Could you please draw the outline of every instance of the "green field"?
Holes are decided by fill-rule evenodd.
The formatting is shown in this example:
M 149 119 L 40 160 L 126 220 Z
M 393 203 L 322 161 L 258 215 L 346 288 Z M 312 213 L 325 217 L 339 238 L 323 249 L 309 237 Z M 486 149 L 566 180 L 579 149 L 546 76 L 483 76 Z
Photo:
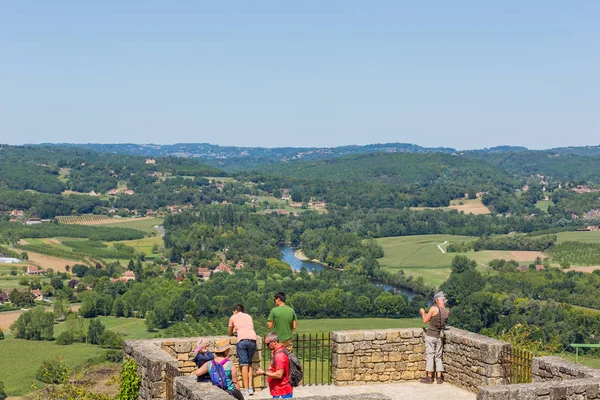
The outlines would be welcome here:
M 13 289 L 17 288 L 24 289 L 27 287 L 21 286 L 19 284 L 19 279 L 23 276 L 12 276 L 2 275 L 4 276 L 0 276 L 0 290 L 7 289 Z M 23 273 L 20 270 L 19 273 Z
M 542 200 L 538 200 L 535 206 L 535 207 L 547 213 L 549 208 L 549 206 L 553 203 L 550 201 Z
M 143 319 L 135 318 L 118 318 L 110 316 L 100 316 L 96 318 L 104 324 L 106 328 L 122 335 L 125 340 L 132 339 L 143 339 L 152 338 L 159 332 L 149 332 L 146 330 L 146 326 Z M 56 337 L 66 329 L 66 324 L 62 322 L 54 326 L 54 337 Z M 89 324 L 90 319 L 85 319 L 86 325 Z
M 101 225 L 107 227 L 119 227 L 137 229 L 151 234 L 157 232 L 154 228 L 155 225 L 162 225 L 164 218 L 153 217 L 155 218 L 144 219 L 128 218 L 124 218 L 113 223 Z
M 515 254 L 517 252 L 491 250 L 487 251 L 460 253 L 442 253 L 437 245 L 445 248 L 444 242 L 455 243 L 476 240 L 474 237 L 451 235 L 421 235 L 417 236 L 389 237 L 376 239 L 384 251 L 384 257 L 377 259 L 384 270 L 393 273 L 404 270 L 405 274 L 415 278 L 422 277 L 425 283 L 438 286 L 449 277 L 452 259 L 458 255 L 465 256 L 476 261 L 481 272 L 489 272 L 486 266 L 493 259 L 515 260 L 525 264 L 533 262 L 537 256 L 543 256 L 537 252 L 519 252 L 518 258 Z
M 135 248 L 136 252 L 140 252 L 146 255 L 155 255 L 152 251 L 153 246 L 157 245 L 160 249 L 164 244 L 162 237 L 158 236 L 153 236 L 135 240 L 130 240 L 114 242 L 107 242 L 105 243 L 112 246 L 115 243 L 121 243 L 131 247 Z
M 294 332 L 298 334 L 319 333 L 326 333 L 337 330 L 354 330 L 377 329 L 400 328 L 420 328 L 424 326 L 420 318 L 403 318 L 399 319 L 387 318 L 358 318 L 356 319 L 324 319 L 302 320 L 297 320 L 297 330 Z
M 63 359 L 71 369 L 83 366 L 89 359 L 101 356 L 106 350 L 97 346 L 79 343 L 66 346 L 59 346 L 55 342 L 39 341 L 31 341 L 8 338 L 0 342 L 0 352 L 2 359 L 1 379 L 4 383 L 6 393 L 10 396 L 20 396 L 32 391 L 34 384 L 37 388 L 46 385 L 35 378 L 37 372 L 43 360 L 56 360 L 57 357 Z
M 586 243 L 600 243 L 600 231 L 573 231 L 571 232 L 561 232 L 556 234 L 557 238 L 557 242 L 558 244 L 569 241 L 574 241 Z

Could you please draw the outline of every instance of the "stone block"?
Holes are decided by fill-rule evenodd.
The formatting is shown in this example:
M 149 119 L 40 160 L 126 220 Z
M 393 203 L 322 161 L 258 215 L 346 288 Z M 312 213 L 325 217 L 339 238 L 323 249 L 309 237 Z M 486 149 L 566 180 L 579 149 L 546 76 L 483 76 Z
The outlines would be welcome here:
M 333 352 L 336 352 L 340 354 L 353 353 L 354 351 L 354 347 L 353 343 L 339 343 L 335 344 L 334 342 L 333 348 Z

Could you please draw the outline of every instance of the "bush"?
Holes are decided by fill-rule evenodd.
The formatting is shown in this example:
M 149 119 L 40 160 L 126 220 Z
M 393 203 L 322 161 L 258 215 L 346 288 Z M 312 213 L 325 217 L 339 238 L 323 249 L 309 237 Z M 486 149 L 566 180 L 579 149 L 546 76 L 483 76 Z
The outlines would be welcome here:
M 2 340 L 6 337 L 4 337 L 4 334 L 1 328 L 0 330 L 0 340 Z
M 118 363 L 122 361 L 124 356 L 124 354 L 122 350 L 107 350 L 105 354 L 105 360 L 111 362 Z
M 123 347 L 123 338 L 119 335 L 114 332 L 109 330 L 105 330 L 99 337 L 98 342 L 102 348 L 120 349 Z
M 6 391 L 5 393 L 4 387 L 4 383 L 2 382 L 0 382 L 0 400 L 3 400 L 7 398 Z
M 121 381 L 119 387 L 119 392 L 117 396 L 117 400 L 137 400 L 139 395 L 139 391 L 141 380 L 137 373 L 137 364 L 133 358 L 131 358 L 124 363 L 123 368 L 121 375 Z
M 59 345 L 69 345 L 73 343 L 74 341 L 73 334 L 69 331 L 64 331 L 57 337 L 56 342 Z
M 69 370 L 66 364 L 63 359 L 58 358 L 55 360 L 43 361 L 41 366 L 38 370 L 36 376 L 37 379 L 43 382 L 51 384 L 59 384 L 63 383 L 68 379 L 69 375 Z

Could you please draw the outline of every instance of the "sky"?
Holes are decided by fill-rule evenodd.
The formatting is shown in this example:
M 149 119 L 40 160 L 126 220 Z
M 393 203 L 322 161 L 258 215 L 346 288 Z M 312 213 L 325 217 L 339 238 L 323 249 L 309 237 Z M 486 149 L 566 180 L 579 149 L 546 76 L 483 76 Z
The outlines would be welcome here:
M 351 0 L 255 1 L 50 1 L 6 0 L 0 2 L 0 143 L 13 144 L 53 142 L 90 143 L 209 143 L 223 145 L 274 147 L 289 146 L 306 147 L 397 142 L 468 149 L 507 145 L 525 146 L 532 149 L 600 144 L 600 1 L 587 1 L 479 1 L 355 1 Z

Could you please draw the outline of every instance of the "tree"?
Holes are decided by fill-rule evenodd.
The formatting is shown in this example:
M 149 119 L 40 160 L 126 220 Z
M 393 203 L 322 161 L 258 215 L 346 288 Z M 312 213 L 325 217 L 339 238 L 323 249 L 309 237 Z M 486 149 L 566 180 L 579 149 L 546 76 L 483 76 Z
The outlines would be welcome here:
M 374 305 L 375 309 L 379 315 L 384 316 L 399 316 L 404 310 L 406 306 L 406 303 L 403 297 L 398 295 L 394 295 L 389 292 L 383 292 L 378 296 L 374 299 Z
M 361 315 L 368 315 L 369 311 L 370 313 L 372 309 L 371 301 L 367 296 L 361 295 L 356 300 L 356 305 L 358 310 Z
M 99 340 L 102 334 L 104 333 L 105 327 L 98 319 L 92 319 L 89 324 L 88 329 L 88 342 L 91 344 L 99 344 Z
M 451 306 L 461 304 L 461 302 L 471 294 L 484 288 L 484 280 L 481 274 L 474 269 L 468 269 L 461 273 L 451 272 L 450 276 L 446 282 L 441 285 L 440 289 L 443 290 L 449 303 Z
M 35 307 L 34 309 L 23 313 L 10 327 L 16 338 L 30 340 L 52 340 L 53 336 L 54 314 L 50 312 L 46 313 L 43 307 Z
M 150 310 L 146 312 L 145 319 L 145 323 L 148 332 L 152 332 L 155 331 L 156 327 L 156 316 L 154 312 L 155 311 Z
M 4 388 L 4 383 L 0 381 L 0 400 L 5 400 L 7 397 L 7 395 Z
M 28 253 L 24 251 L 24 252 L 21 253 L 21 258 L 24 260 L 29 260 Z
M 1 328 L 0 330 L 0 340 L 4 340 L 5 336 L 4 338 L 4 334 Z
M 57 276 L 51 277 L 50 284 L 57 290 L 63 289 L 64 285 L 62 280 L 61 277 Z
M 56 319 L 60 321 L 60 320 L 64 320 L 67 316 L 69 312 L 69 308 L 68 307 L 63 300 L 57 300 L 54 302 L 53 311 Z

